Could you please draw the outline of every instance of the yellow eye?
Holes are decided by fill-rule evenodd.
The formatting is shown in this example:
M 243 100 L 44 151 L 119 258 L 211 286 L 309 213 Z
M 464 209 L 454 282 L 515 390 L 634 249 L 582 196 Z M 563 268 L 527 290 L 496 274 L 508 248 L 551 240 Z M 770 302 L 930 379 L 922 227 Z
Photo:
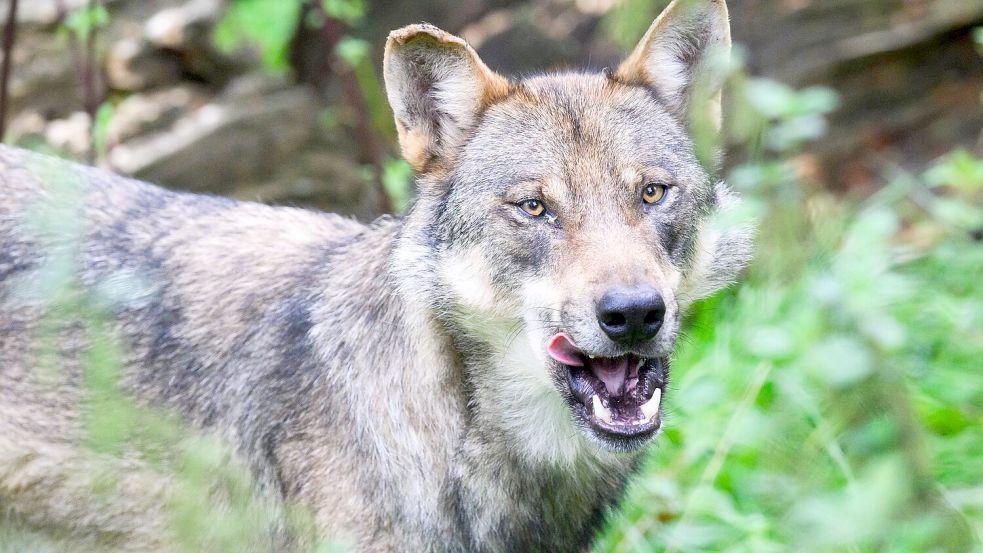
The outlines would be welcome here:
M 668 185 L 651 183 L 646 185 L 643 191 L 642 198 L 645 203 L 653 205 L 658 204 L 664 200 L 668 193 Z
M 528 199 L 520 202 L 519 207 L 528 214 L 534 217 L 539 217 L 543 215 L 546 210 L 544 205 L 541 201 L 534 199 Z

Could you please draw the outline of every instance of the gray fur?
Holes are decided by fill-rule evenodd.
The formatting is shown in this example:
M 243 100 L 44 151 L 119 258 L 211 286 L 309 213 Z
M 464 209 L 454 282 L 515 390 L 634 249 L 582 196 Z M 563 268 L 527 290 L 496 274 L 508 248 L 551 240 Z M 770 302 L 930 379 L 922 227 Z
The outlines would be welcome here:
M 671 304 L 665 330 L 642 349 L 649 355 L 670 354 L 685 304 L 735 279 L 749 252 L 746 230 L 708 233 L 710 218 L 726 195 L 697 160 L 684 123 L 649 85 L 605 75 L 559 74 L 511 82 L 490 72 L 461 40 L 428 26 L 414 26 L 395 32 L 387 50 L 387 84 L 405 153 L 418 170 L 419 199 L 405 218 L 383 218 L 369 225 L 326 214 L 179 193 L 0 146 L 0 500 L 7 523 L 52 533 L 65 542 L 134 551 L 174 549 L 167 530 L 168 482 L 151 478 L 139 459 L 111 460 L 123 483 L 107 507 L 94 498 L 83 474 L 94 460 L 80 443 L 80 384 L 87 338 L 73 314 L 57 316 L 59 375 L 53 384 L 38 371 L 51 306 L 26 290 L 59 246 L 70 254 L 81 289 L 99 292 L 107 282 L 129 283 L 130 295 L 112 304 L 111 327 L 125 346 L 123 383 L 141 402 L 172 409 L 194 427 L 224 437 L 253 471 L 265 496 L 309 507 L 321 536 L 348 538 L 359 551 L 568 551 L 587 547 L 641 460 L 643 442 L 616 447 L 589 434 L 582 419 L 568 409 L 563 377 L 543 353 L 544 333 L 565 329 L 593 351 L 613 356 L 623 353 L 600 336 L 589 311 L 604 285 L 639 280 L 656 282 Z M 80 220 L 77 236 L 39 232 L 31 217 L 60 210 L 66 220 Z M 640 209 L 639 187 L 652 179 L 672 181 L 671 195 L 663 205 Z M 513 204 L 528 195 L 545 197 L 557 218 L 529 221 Z M 58 182 L 73 183 L 77 204 L 59 206 Z M 412 71 L 421 63 L 428 71 L 421 79 Z

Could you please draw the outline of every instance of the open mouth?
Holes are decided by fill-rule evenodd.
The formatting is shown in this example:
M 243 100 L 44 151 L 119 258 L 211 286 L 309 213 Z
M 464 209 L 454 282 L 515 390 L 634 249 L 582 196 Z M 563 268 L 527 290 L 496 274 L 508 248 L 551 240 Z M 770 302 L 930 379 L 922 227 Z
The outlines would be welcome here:
M 604 438 L 619 440 L 645 438 L 655 433 L 661 425 L 660 406 L 665 387 L 666 369 L 666 360 L 662 358 L 646 358 L 631 354 L 614 357 L 594 357 L 583 352 L 566 333 L 559 333 L 551 338 L 547 346 L 548 354 L 566 368 L 568 384 L 575 404 L 574 409 L 581 408 L 591 427 Z

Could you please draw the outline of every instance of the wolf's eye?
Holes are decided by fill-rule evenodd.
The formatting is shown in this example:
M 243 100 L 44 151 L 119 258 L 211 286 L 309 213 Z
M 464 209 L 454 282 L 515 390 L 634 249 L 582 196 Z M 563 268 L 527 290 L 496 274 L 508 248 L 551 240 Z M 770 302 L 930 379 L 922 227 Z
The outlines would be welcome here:
M 540 201 L 535 199 L 527 199 L 518 204 L 520 208 L 528 214 L 534 217 L 541 217 L 546 211 L 544 204 Z
M 647 204 L 655 205 L 661 203 L 667 197 L 669 186 L 662 184 L 650 183 L 644 187 L 642 197 L 643 201 Z

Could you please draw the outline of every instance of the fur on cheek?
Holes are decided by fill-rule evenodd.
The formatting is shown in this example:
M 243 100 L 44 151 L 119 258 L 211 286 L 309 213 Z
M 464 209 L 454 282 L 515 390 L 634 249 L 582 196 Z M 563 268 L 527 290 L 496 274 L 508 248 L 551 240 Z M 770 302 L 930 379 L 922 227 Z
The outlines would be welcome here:
M 450 300 L 469 316 L 481 321 L 506 323 L 516 321 L 521 318 L 521 309 L 518 299 L 511 296 L 496 285 L 493 264 L 479 246 L 472 246 L 465 249 L 448 252 L 440 263 L 439 276 L 446 283 Z
M 678 300 L 681 308 L 687 307 L 697 300 L 707 297 L 736 281 L 739 274 L 753 257 L 753 239 L 755 227 L 745 219 L 740 211 L 740 200 L 725 184 L 719 183 L 715 188 L 717 210 L 698 227 L 693 259 L 681 285 Z

